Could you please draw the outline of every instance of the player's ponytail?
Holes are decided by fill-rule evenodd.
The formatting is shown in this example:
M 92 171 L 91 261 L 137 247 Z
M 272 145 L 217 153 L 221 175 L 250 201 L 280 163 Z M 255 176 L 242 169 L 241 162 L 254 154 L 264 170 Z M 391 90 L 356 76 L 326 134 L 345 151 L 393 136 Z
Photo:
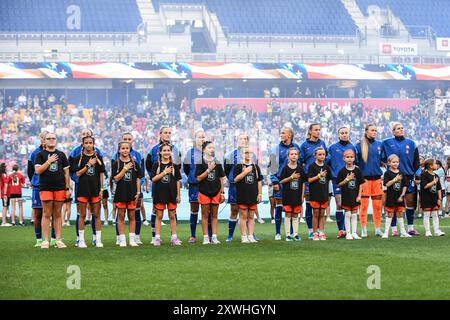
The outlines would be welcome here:
M 370 127 L 374 127 L 376 125 L 371 124 L 367 124 L 369 125 L 366 125 L 363 136 L 361 139 L 360 144 L 361 148 L 362 158 L 365 163 L 367 163 L 368 157 L 369 144 L 369 140 L 367 136 L 367 131 L 368 131 Z

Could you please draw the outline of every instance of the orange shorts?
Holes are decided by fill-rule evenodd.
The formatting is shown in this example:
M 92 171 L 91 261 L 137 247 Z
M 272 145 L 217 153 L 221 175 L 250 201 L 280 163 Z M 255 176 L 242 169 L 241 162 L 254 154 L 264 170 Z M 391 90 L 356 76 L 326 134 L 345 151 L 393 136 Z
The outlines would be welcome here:
M 100 196 L 95 196 L 97 197 L 77 197 L 77 201 L 80 203 L 96 203 L 100 202 Z
M 301 213 L 302 211 L 302 206 L 300 205 L 294 206 L 290 205 L 287 205 L 283 206 L 283 211 L 287 213 Z
M 166 204 L 162 203 L 155 203 L 154 206 L 155 209 L 160 210 L 165 210 L 167 208 L 169 210 L 176 210 L 177 208 L 177 204 L 175 203 L 170 203 Z
M 212 197 L 207 196 L 199 192 L 198 197 L 198 203 L 201 204 L 220 204 L 220 199 L 221 193 L 219 192 L 216 196 Z
M 365 197 L 376 196 L 382 196 L 383 194 L 383 187 L 381 178 L 376 180 L 366 180 L 366 182 L 365 183 L 361 185 L 361 195 Z
M 136 205 L 135 201 L 131 201 L 129 202 L 115 202 L 116 207 L 119 209 L 129 209 L 131 210 L 136 209 Z
M 257 208 L 257 204 L 249 205 L 243 204 L 239 204 L 239 208 L 243 210 L 256 210 Z
M 401 206 L 397 206 L 393 207 L 385 207 L 385 211 L 388 213 L 403 213 L 405 211 L 405 207 Z
M 39 193 L 41 201 L 65 201 L 66 199 L 66 190 L 59 190 L 57 191 L 40 191 Z
M 359 206 L 349 206 L 341 205 L 341 208 L 346 211 L 354 212 L 358 210 Z
M 314 201 L 310 201 L 310 204 L 311 208 L 316 209 L 324 209 L 328 208 L 329 204 L 328 205 L 328 201 L 320 202 Z
M 426 211 L 428 212 L 429 211 L 434 211 L 439 210 L 439 206 L 435 206 L 432 208 L 424 208 L 421 210 Z

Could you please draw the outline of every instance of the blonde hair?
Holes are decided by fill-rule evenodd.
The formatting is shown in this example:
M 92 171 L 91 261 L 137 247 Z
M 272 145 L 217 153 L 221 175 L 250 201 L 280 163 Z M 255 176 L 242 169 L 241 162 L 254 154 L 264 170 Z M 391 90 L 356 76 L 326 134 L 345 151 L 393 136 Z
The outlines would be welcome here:
M 354 150 L 350 149 L 346 149 L 348 150 L 344 151 L 343 155 L 345 158 L 346 154 L 350 153 L 354 155 L 355 157 L 355 153 Z
M 292 128 L 287 126 L 285 126 L 281 128 L 281 132 L 283 130 L 288 130 L 290 132 L 291 136 L 291 141 L 295 140 L 294 139 L 294 132 Z
M 360 141 L 362 158 L 365 163 L 367 163 L 369 147 L 369 141 L 367 137 L 367 132 L 370 127 L 377 127 L 373 124 L 370 124 L 366 125 L 363 136 Z
M 310 139 L 311 137 L 311 131 L 314 126 L 318 125 L 320 128 L 320 124 L 318 123 L 313 123 L 309 125 L 307 133 L 307 139 Z
M 399 157 L 395 154 L 390 155 L 387 159 L 388 164 L 389 164 L 391 163 L 393 159 L 397 158 L 399 161 Z
M 393 133 L 395 131 L 396 127 L 400 125 L 401 126 L 403 125 L 399 122 L 394 122 L 392 125 L 391 129 Z

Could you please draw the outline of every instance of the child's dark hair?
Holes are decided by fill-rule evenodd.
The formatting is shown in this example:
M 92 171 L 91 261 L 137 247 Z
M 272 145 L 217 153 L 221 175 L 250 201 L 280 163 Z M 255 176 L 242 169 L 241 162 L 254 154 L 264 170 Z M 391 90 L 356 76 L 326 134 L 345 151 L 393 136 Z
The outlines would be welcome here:
M 1 163 L 0 166 L 0 174 L 5 174 L 6 172 L 6 163 Z
M 440 160 L 436 160 L 436 164 L 440 166 L 441 167 L 443 167 L 443 165 L 441 161 Z
M 84 151 L 84 147 L 83 146 L 85 142 L 85 140 L 90 139 L 92 140 L 94 145 L 95 145 L 95 138 L 92 136 L 86 136 L 82 138 L 82 148 L 80 153 L 80 157 L 78 165 L 79 166 L 81 165 L 81 161 L 83 156 Z M 97 156 L 96 151 L 94 146 L 94 155 L 97 159 Z M 100 160 L 98 160 L 100 165 L 102 165 L 101 164 Z
M 131 151 L 131 144 L 128 142 L 124 141 L 120 141 L 118 144 L 117 159 L 118 162 L 117 167 L 117 173 L 119 173 L 120 163 L 121 163 L 120 156 L 120 151 L 121 147 L 123 144 L 127 144 Z M 133 158 L 130 154 L 130 158 L 133 164 L 133 168 L 136 172 L 137 171 L 136 164 Z
M 424 162 L 424 166 L 425 170 L 428 170 L 432 164 L 433 165 L 436 161 L 437 160 L 430 158 L 426 159 Z
M 19 166 L 16 164 L 14 164 L 13 167 L 13 171 L 12 175 L 13 183 L 16 184 L 18 183 L 17 172 L 19 170 Z
M 202 145 L 202 152 L 203 154 L 204 150 L 208 145 L 214 143 L 211 141 L 204 141 Z
M 446 168 L 446 170 L 450 169 L 450 155 L 447 159 Z
M 158 148 L 158 165 L 157 172 L 155 173 L 159 174 L 160 172 L 160 168 L 162 160 L 162 151 L 164 147 L 169 147 L 171 152 L 173 148 L 171 144 L 166 142 L 161 142 Z M 173 165 L 172 154 L 170 157 L 169 166 L 171 166 Z M 175 173 L 173 170 L 172 174 L 174 175 Z

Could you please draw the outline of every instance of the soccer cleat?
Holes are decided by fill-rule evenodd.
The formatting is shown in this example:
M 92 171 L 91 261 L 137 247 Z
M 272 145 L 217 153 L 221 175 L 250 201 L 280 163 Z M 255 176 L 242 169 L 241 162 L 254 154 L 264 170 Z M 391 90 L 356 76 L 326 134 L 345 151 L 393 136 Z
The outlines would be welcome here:
M 319 241 L 320 239 L 319 235 L 317 234 L 319 233 L 314 233 L 313 237 L 313 241 Z
M 50 246 L 55 247 L 57 246 L 56 241 L 57 243 L 56 239 L 51 239 L 50 244 Z
M 109 226 L 109 222 L 106 220 L 105 220 L 103 225 L 105 226 Z
M 165 226 L 166 225 L 162 220 L 161 222 L 161 226 Z
M 232 242 L 233 238 L 229 236 L 228 238 L 227 236 L 226 242 Z
M 9 223 L 3 223 L 2 222 L 1 227 L 10 227 L 13 226 Z
M 150 244 L 154 244 L 155 238 L 156 237 L 152 237 L 152 239 L 150 243 Z
M 177 238 L 172 238 L 171 241 L 171 243 L 173 246 L 177 246 L 181 245 L 181 241 Z
M 392 233 L 392 237 L 398 237 L 398 231 L 397 230 L 393 230 Z
M 425 234 L 425 237 L 432 237 L 432 233 L 429 231 L 428 230 Z
M 412 237 L 410 234 L 405 232 L 405 233 L 402 232 L 400 236 L 402 238 L 408 238 Z
M 129 241 L 129 245 L 132 247 L 137 247 L 139 246 L 136 242 L 134 238 L 130 238 Z
M 211 243 L 214 244 L 220 244 L 221 243 L 217 238 L 216 236 L 212 236 L 211 239 Z
M 142 245 L 144 243 L 140 240 L 140 236 L 139 238 L 137 237 L 136 236 L 135 241 L 138 245 Z
M 195 244 L 196 242 L 196 238 L 191 236 L 188 241 L 189 244 Z
M 286 236 L 285 241 L 290 242 L 294 241 L 293 240 L 293 238 L 289 235 L 290 236 Z
M 353 239 L 357 240 L 361 240 L 362 238 L 357 235 L 359 234 L 355 233 L 352 233 L 352 235 Z
M 299 220 L 299 223 L 306 223 L 306 222 L 302 216 Z
M 383 233 L 382 232 L 378 230 L 378 231 L 375 232 L 375 236 L 378 237 L 382 237 L 383 235 Z
M 102 242 L 97 242 L 96 245 L 97 248 L 103 248 L 104 246 Z
M 37 240 L 36 241 L 36 242 L 34 246 L 35 247 L 41 247 L 43 241 L 41 240 L 43 239 L 39 239 Z
M 388 237 L 388 233 L 383 233 L 382 237 L 380 238 L 384 239 L 387 239 Z
M 87 248 L 87 243 L 86 245 L 85 241 L 80 240 L 78 243 L 78 248 Z
M 62 248 L 66 248 L 67 246 L 61 241 L 63 240 L 58 240 L 56 243 L 56 247 L 60 249 Z
M 264 224 L 265 222 L 262 218 L 258 218 L 257 220 L 260 224 Z
M 248 236 L 241 236 L 241 243 L 250 243 Z
M 281 240 L 281 235 L 280 234 L 276 234 L 275 237 L 275 239 L 276 241 Z
M 320 233 L 319 235 L 319 239 L 323 241 L 326 240 L 326 235 L 324 233 Z
M 211 243 L 209 237 L 204 237 L 203 240 L 203 245 L 206 245 Z
M 314 234 L 313 232 L 310 232 L 308 236 L 309 241 L 310 240 L 313 240 Z
M 248 237 L 249 242 L 252 243 L 257 243 L 258 241 L 254 236 L 250 235 Z
M 120 245 L 120 239 L 116 238 L 116 245 Z
M 119 246 L 122 247 L 127 247 L 127 245 L 126 241 L 120 241 Z
M 408 234 L 412 236 L 420 236 L 420 233 L 418 232 L 414 229 L 413 229 L 409 231 L 408 230 Z
M 353 234 L 347 233 L 345 237 L 347 240 L 353 240 L 354 239 L 352 235 Z
M 22 227 L 26 225 L 22 222 L 19 222 L 19 226 L 23 226 Z
M 143 221 L 145 222 L 141 223 L 145 226 L 149 226 L 151 224 L 146 220 Z
M 260 240 L 254 233 L 253 235 L 253 239 L 254 237 L 255 241 L 259 241 Z
M 75 247 L 78 247 L 79 243 L 79 239 L 78 238 L 75 242 Z M 118 244 L 118 243 L 117 242 L 117 244 Z
M 326 220 L 326 222 L 335 222 L 329 217 L 327 217 Z
M 46 239 L 45 241 L 42 241 L 41 245 L 41 249 L 49 249 L 49 243 Z
M 271 219 L 271 224 L 275 224 L 275 220 L 273 219 Z
M 435 234 L 435 236 L 445 236 L 445 232 L 444 232 L 440 230 L 438 230 Z
M 362 228 L 361 233 L 361 238 L 367 238 L 367 229 L 366 228 Z
M 294 241 L 301 241 L 301 237 L 299 235 L 295 235 L 293 238 Z
M 346 232 L 342 230 L 340 230 L 337 235 L 338 240 L 340 238 L 346 238 Z

